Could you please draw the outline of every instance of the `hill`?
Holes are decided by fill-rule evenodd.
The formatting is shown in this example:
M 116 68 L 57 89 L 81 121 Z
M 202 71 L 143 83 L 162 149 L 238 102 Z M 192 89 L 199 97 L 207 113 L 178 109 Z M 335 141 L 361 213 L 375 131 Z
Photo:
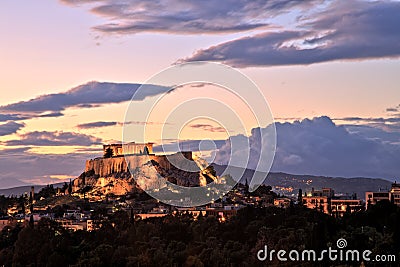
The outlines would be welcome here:
M 387 180 L 379 178 L 371 178 L 357 177 L 351 178 L 304 175 L 291 174 L 279 172 L 276 173 L 272 172 L 263 174 L 268 178 L 265 179 L 264 184 L 272 186 L 275 192 L 284 194 L 290 196 L 297 196 L 299 188 L 308 193 L 312 188 L 319 189 L 326 187 L 333 188 L 338 195 L 351 195 L 355 193 L 361 199 L 365 199 L 365 191 L 371 191 L 388 190 L 391 186 L 391 182 Z M 235 171 L 231 174 L 235 179 L 243 172 L 243 174 L 240 180 L 243 184 L 247 179 L 249 182 L 255 171 L 251 169 L 246 169 L 244 173 L 241 168 L 231 168 Z M 221 165 L 213 164 L 213 167 L 219 176 L 224 171 L 226 167 Z

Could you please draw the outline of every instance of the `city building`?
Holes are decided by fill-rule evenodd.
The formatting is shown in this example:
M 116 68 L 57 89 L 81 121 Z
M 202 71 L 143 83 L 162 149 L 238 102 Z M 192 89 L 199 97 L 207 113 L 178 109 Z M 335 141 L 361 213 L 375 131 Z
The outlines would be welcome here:
M 5 216 L 0 218 L 0 231 L 1 231 L 7 226 L 12 226 L 16 224 L 16 219 L 12 218 L 14 217 L 7 216 Z
M 290 205 L 292 201 L 290 198 L 285 197 L 282 197 L 274 199 L 274 206 L 282 208 L 286 208 L 290 207 Z
M 211 205 L 210 206 L 206 208 L 206 214 L 209 216 L 214 216 L 218 218 L 222 222 L 236 215 L 238 211 L 245 207 L 242 205 L 235 204 L 233 205 L 223 205 L 219 207 L 214 205 L 215 206 Z
M 331 188 L 322 188 L 322 190 L 314 190 L 314 188 L 312 188 L 311 192 L 303 197 L 303 205 L 310 209 L 316 209 L 327 214 L 330 214 L 330 200 L 334 195 L 334 190 Z
M 14 216 L 15 215 L 19 212 L 19 208 L 17 204 L 12 205 L 14 206 L 9 206 L 7 210 L 7 214 L 10 216 Z
M 203 216 L 207 215 L 206 214 L 206 208 L 204 207 L 175 207 L 176 210 L 174 211 L 173 212 L 174 215 L 177 215 L 179 213 L 186 213 L 192 215 L 194 219 L 197 219 L 200 214 Z
M 378 202 L 383 200 L 390 201 L 395 204 L 399 206 L 400 206 L 400 184 L 396 184 L 398 183 L 397 182 L 393 183 L 390 190 L 388 191 L 370 192 L 366 192 L 365 195 L 366 204 L 366 208 L 371 205 L 375 205 Z
M 308 194 L 302 197 L 303 205 L 308 208 L 318 210 L 327 214 L 332 215 L 336 217 L 341 217 L 347 212 L 352 213 L 363 209 L 363 203 L 361 199 L 357 199 L 356 195 L 350 196 L 336 196 L 333 189 L 329 188 L 324 188 L 321 190 L 315 190 L 312 187 L 312 191 Z
M 322 190 L 314 190 L 314 188 L 312 188 L 312 190 L 310 194 L 310 196 L 315 197 L 325 197 L 332 198 L 335 194 L 333 189 L 331 188 L 322 188 Z
M 143 212 L 135 214 L 135 219 L 140 219 L 145 220 L 143 219 L 162 217 L 166 216 L 169 214 L 169 210 L 165 207 L 161 205 L 162 206 L 154 207 L 153 209 L 146 213 L 143 213 Z
M 400 184 L 397 184 L 396 182 L 394 183 L 393 183 L 390 191 L 391 197 L 392 204 L 393 203 L 397 205 L 400 206 Z
M 303 205 L 308 208 L 311 209 L 315 209 L 325 213 L 328 214 L 330 213 L 329 208 L 329 202 L 327 202 L 331 199 L 326 196 L 304 196 L 303 199 Z
M 71 219 L 67 219 L 63 218 L 64 219 L 56 219 L 57 222 L 64 228 L 68 230 L 74 231 L 81 230 L 86 230 L 88 229 L 86 221 L 79 221 Z M 92 225 L 91 227 L 93 227 Z
M 390 192 L 366 192 L 366 197 L 365 195 L 366 203 L 366 208 L 371 205 L 375 205 L 376 203 L 380 201 L 385 200 L 389 201 L 390 199 Z
M 332 198 L 331 201 L 330 205 L 331 209 L 331 214 L 335 215 L 337 217 L 342 217 L 346 212 L 350 212 L 350 213 L 362 210 L 363 204 L 362 200 L 353 198 L 343 197 L 338 197 L 336 198 Z
M 140 214 L 135 214 L 135 219 L 142 219 L 142 220 L 150 218 L 157 218 L 164 217 L 168 215 L 167 213 L 138 213 Z
M 87 215 L 83 213 L 79 210 L 66 210 L 66 212 L 64 212 L 63 217 L 65 218 L 72 219 L 70 218 L 74 219 L 78 219 L 81 220 L 89 217 L 87 216 L 89 215 Z

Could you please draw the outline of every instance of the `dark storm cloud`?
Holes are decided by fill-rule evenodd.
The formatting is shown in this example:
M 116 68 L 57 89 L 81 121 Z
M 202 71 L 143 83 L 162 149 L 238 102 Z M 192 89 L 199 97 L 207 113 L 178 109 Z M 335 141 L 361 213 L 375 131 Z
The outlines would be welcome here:
M 101 144 L 101 139 L 93 136 L 78 133 L 57 131 L 56 132 L 42 131 L 35 131 L 19 135 L 19 140 L 10 140 L 2 142 L 3 145 L 8 146 L 89 146 L 97 144 Z
M 63 116 L 63 111 L 68 108 L 86 108 L 97 107 L 105 104 L 114 103 L 120 103 L 125 101 L 129 101 L 140 86 L 140 84 L 90 82 L 79 86 L 63 93 L 48 94 L 37 97 L 27 101 L 23 101 L 2 106 L 0 106 L 0 121 L 15 120 L 24 120 L 34 118 L 55 117 L 59 117 Z M 136 96 L 135 100 L 142 100 L 147 97 L 157 95 L 171 90 L 165 87 L 153 85 L 146 85 L 145 90 L 141 90 Z
M 153 1 L 121 0 L 102 0 L 96 1 L 80 0 L 61 0 L 61 2 L 70 5 L 80 5 L 90 3 L 94 3 L 91 7 L 91 12 L 99 16 L 107 18 L 109 22 L 105 24 L 94 27 L 97 31 L 106 33 L 129 34 L 133 34 L 141 32 L 159 32 L 177 34 L 207 34 L 239 32 L 266 27 L 268 24 L 267 20 L 282 13 L 290 11 L 294 8 L 308 8 L 323 1 L 305 1 L 283 0 L 279 1 L 251 0 L 238 1 L 234 0 L 215 1 L 209 0 L 157 0 Z
M 292 31 L 285 30 L 278 32 L 266 32 L 248 37 L 241 38 L 204 49 L 198 51 L 182 61 L 202 61 L 206 60 L 219 61 L 236 67 L 310 64 L 338 60 L 357 60 L 379 58 L 396 58 L 400 56 L 400 32 L 397 27 L 400 23 L 400 2 L 388 1 L 353 1 L 333 1 L 325 11 L 315 14 L 310 18 L 303 17 L 299 19 L 300 27 Z
M 0 122 L 12 121 L 16 121 L 23 120 L 29 118 L 29 117 L 21 115 L 15 114 L 1 114 L 0 112 Z
M 400 32 L 397 27 L 400 23 L 400 1 L 364 1 L 360 0 L 338 1 L 294 1 L 290 0 L 278 1 L 249 0 L 241 1 L 230 0 L 217 2 L 209 0 L 202 1 L 164 0 L 151 1 L 101 0 L 96 1 L 80 0 L 62 0 L 61 2 L 71 5 L 81 5 L 90 3 L 91 12 L 109 20 L 106 24 L 95 26 L 96 30 L 106 33 L 131 34 L 142 32 L 158 32 L 176 34 L 201 34 L 234 33 L 256 29 L 264 32 L 251 36 L 243 37 L 207 48 L 199 50 L 191 56 L 177 61 L 219 61 L 236 67 L 287 65 L 302 65 L 339 60 L 359 60 L 379 58 L 396 58 L 400 56 Z M 295 24 L 277 31 L 277 26 L 271 24 L 271 19 L 287 12 L 295 12 L 301 9 L 308 11 L 300 13 Z
M 0 124 L 0 136 L 4 136 L 16 133 L 19 130 L 25 126 L 25 124 L 21 123 L 17 123 L 13 121 L 9 121 L 9 122 L 2 124 Z
M 400 133 L 388 133 L 381 129 L 369 127 L 348 129 L 348 126 L 339 126 L 334 124 L 329 117 L 319 117 L 311 120 L 307 119 L 290 123 L 276 123 L 277 139 L 277 148 L 272 170 L 301 174 L 310 174 L 332 176 L 357 177 L 361 176 L 372 177 L 380 177 L 393 180 L 400 172 Z M 260 135 L 268 134 L 268 127 L 252 132 L 249 140 L 251 148 L 267 149 L 260 146 Z M 217 153 L 216 162 L 226 164 L 230 158 L 229 141 Z M 257 158 L 260 150 L 252 149 L 252 157 Z M 249 167 L 254 169 L 257 163 L 256 161 L 250 161 Z
M 371 140 L 377 140 L 384 143 L 396 144 L 396 143 L 400 144 L 400 132 L 398 131 L 389 131 L 389 130 L 382 127 L 373 126 L 365 125 L 343 125 L 349 133 L 356 134 Z
M 71 107 L 79 107 L 95 105 L 111 103 L 118 103 L 130 100 L 135 92 L 140 86 L 139 84 L 111 83 L 90 82 L 72 89 L 64 93 L 48 94 L 26 101 L 15 103 L 0 107 L 0 112 L 24 112 L 28 113 L 33 112 L 35 113 L 50 112 L 55 115 L 60 115 L 59 112 Z M 154 86 L 146 86 L 147 91 L 141 94 L 138 100 L 142 100 L 146 97 L 156 95 L 167 91 L 166 87 Z

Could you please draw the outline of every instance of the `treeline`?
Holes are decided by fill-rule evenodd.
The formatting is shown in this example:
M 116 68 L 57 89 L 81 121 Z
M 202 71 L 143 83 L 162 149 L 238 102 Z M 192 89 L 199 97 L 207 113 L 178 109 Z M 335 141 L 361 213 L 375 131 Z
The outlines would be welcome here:
M 185 213 L 178 216 L 169 216 L 139 221 L 134 221 L 127 212 L 117 212 L 96 231 L 90 232 L 83 231 L 69 232 L 60 227 L 56 222 L 42 219 L 36 226 L 4 228 L 0 236 L 0 265 L 9 266 L 265 266 L 265 262 L 257 261 L 256 253 L 266 245 L 271 249 L 299 250 L 308 249 L 322 250 L 329 246 L 336 247 L 336 239 L 343 238 L 347 240 L 349 249 L 369 249 L 375 254 L 394 254 L 400 260 L 400 209 L 391 203 L 382 201 L 364 212 L 347 214 L 342 218 L 337 219 L 316 211 L 294 206 L 287 209 L 272 208 L 245 208 L 234 217 L 224 223 L 219 223 L 217 218 L 211 216 L 205 217 L 200 216 L 197 221 L 190 215 Z M 275 260 L 270 265 L 295 266 L 315 266 L 315 263 L 302 262 L 290 263 L 280 263 Z M 318 262 L 320 266 L 332 266 L 332 262 Z M 353 265 L 360 266 L 360 262 Z

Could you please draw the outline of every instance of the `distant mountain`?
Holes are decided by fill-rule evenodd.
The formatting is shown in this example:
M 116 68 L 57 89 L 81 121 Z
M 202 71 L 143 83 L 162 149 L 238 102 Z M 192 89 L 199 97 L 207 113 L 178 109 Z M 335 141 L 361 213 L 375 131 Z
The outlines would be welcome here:
M 32 184 L 28 186 L 22 186 L 4 189 L 0 189 L 0 195 L 11 196 L 11 195 L 18 196 L 23 194 L 26 192 L 30 192 Z M 33 185 L 35 190 L 35 192 L 39 192 L 42 188 L 46 187 L 48 185 Z M 62 187 L 64 183 L 57 183 L 52 185 L 55 187 Z
M 0 182 L 1 186 L 0 189 L 6 188 L 17 187 L 25 186 L 29 185 L 29 184 L 20 180 L 16 179 L 12 177 L 2 177 L 0 178 Z
M 376 178 L 369 178 L 357 177 L 353 178 L 333 177 L 306 175 L 297 175 L 278 172 L 278 173 L 271 172 L 268 175 L 264 174 L 267 178 L 265 179 L 264 184 L 272 186 L 274 191 L 288 196 L 292 195 L 297 197 L 298 189 L 302 189 L 303 192 L 310 192 L 313 187 L 316 190 L 326 187 L 334 189 L 336 194 L 347 195 L 357 194 L 357 198 L 364 199 L 365 197 L 365 192 L 369 191 L 390 190 L 392 182 L 384 179 Z M 236 180 L 239 175 L 241 175 L 240 183 L 245 183 L 246 180 L 250 181 L 255 171 L 251 169 L 246 169 L 243 173 L 243 168 L 232 168 L 233 172 L 231 175 Z M 222 174 L 226 167 L 220 165 L 212 164 L 218 175 Z

